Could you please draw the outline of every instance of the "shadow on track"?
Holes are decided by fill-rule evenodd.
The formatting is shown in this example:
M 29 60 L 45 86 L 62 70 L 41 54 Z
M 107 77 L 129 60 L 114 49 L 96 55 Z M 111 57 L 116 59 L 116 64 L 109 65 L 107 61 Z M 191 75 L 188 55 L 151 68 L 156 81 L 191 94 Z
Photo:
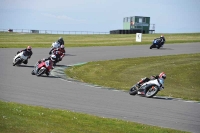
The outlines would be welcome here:
M 150 49 L 153 50 L 175 50 L 171 48 L 159 48 L 161 49 L 154 48 Z
M 169 48 L 160 48 L 160 50 L 173 50 L 175 49 Z
M 176 98 L 167 97 L 155 96 L 151 99 L 155 99 L 168 100 L 174 100 Z
M 166 100 L 175 100 L 177 98 L 167 97 L 162 96 L 164 97 L 160 96 L 155 96 L 149 99 L 153 99 Z M 135 95 L 136 96 L 147 98 L 145 96 L 139 95 Z M 134 96 L 134 95 L 133 95 L 133 96 Z
M 65 54 L 65 56 L 77 56 L 75 55 L 69 54 Z
M 52 76 L 51 74 L 50 76 L 42 75 L 40 76 L 32 75 L 37 77 L 40 78 L 40 77 L 45 78 L 60 78 L 58 77 Z

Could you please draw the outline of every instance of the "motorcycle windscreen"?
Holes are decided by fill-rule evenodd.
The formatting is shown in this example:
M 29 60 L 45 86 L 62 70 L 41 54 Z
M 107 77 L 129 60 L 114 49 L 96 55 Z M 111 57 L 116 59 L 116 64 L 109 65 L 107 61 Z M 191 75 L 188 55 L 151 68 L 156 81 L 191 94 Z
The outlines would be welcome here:
M 158 79 L 161 84 L 163 85 L 164 84 L 164 80 L 165 79 L 161 78 L 159 79 Z

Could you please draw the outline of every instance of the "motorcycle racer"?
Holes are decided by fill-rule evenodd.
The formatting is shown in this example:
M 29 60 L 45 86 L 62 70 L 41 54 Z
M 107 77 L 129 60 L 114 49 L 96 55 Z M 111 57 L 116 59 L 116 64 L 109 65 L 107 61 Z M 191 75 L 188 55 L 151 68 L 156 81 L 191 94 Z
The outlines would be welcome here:
M 55 55 L 51 55 L 50 57 L 39 60 L 38 63 L 39 64 L 42 62 L 49 60 L 51 60 L 53 63 L 54 64 L 56 60 L 56 56 Z M 46 72 L 47 77 L 50 73 L 51 72 Z M 54 68 L 54 67 L 53 66 L 53 68 Z
M 64 45 L 64 39 L 61 37 L 58 37 L 60 38 L 56 41 L 61 45 Z
M 158 75 L 153 75 L 149 78 L 147 77 L 143 78 L 138 82 L 136 86 L 139 88 L 142 84 L 151 80 L 158 79 L 163 79 L 162 82 L 165 78 L 166 80 L 166 74 L 163 72 L 162 72 Z M 163 87 L 164 89 L 164 86 Z
M 160 36 L 161 42 L 160 41 L 161 48 L 163 46 L 165 42 L 165 38 L 164 35 L 162 35 Z
M 22 63 L 26 64 L 28 63 L 28 59 L 30 59 L 33 53 L 32 50 L 31 46 L 27 46 L 27 48 L 17 52 L 17 54 L 18 54 L 23 51 L 25 51 L 28 56 L 28 57 L 29 58 Z
M 62 59 L 65 55 L 65 49 L 64 45 L 60 45 L 62 46 L 59 48 L 53 49 L 52 54 L 56 55 L 56 62 L 58 62 L 62 60 Z

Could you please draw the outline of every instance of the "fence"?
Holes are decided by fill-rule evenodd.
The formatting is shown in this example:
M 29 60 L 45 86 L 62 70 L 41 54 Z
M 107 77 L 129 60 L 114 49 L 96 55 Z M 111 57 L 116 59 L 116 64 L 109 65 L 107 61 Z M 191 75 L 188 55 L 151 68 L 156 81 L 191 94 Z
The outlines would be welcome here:
M 25 33 L 32 33 L 47 34 L 111 34 L 108 32 L 101 32 L 87 31 L 64 31 L 50 30 L 37 30 L 23 29 L 0 29 L 0 32 L 10 32 Z

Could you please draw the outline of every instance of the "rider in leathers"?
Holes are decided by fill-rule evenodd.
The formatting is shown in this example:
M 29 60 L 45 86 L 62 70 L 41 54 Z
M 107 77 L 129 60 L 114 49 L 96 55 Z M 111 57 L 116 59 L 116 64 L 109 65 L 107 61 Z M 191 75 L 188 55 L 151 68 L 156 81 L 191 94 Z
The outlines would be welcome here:
M 38 65 L 39 64 L 42 62 L 49 60 L 51 60 L 53 63 L 54 64 L 56 60 L 56 56 L 54 55 L 52 55 L 47 58 L 42 59 L 38 61 Z M 50 73 L 51 72 L 46 72 L 47 77 Z M 53 68 L 54 70 L 54 67 Z
M 29 58 L 22 63 L 26 64 L 28 63 L 28 59 L 30 59 L 33 53 L 32 50 L 31 46 L 27 46 L 27 48 L 17 52 L 17 54 L 18 54 L 23 51 L 25 51 L 28 56 L 28 57 Z
M 56 62 L 54 63 L 56 63 L 62 60 L 62 59 L 65 55 L 65 52 L 64 45 L 60 45 L 62 46 L 59 48 L 53 49 L 52 54 L 56 55 Z
M 156 75 L 152 75 L 149 79 L 148 77 L 143 78 L 138 82 L 136 86 L 139 88 L 142 84 L 151 80 L 157 79 L 161 78 L 166 79 L 166 74 L 163 72 L 159 73 L 161 74 L 154 76 Z

